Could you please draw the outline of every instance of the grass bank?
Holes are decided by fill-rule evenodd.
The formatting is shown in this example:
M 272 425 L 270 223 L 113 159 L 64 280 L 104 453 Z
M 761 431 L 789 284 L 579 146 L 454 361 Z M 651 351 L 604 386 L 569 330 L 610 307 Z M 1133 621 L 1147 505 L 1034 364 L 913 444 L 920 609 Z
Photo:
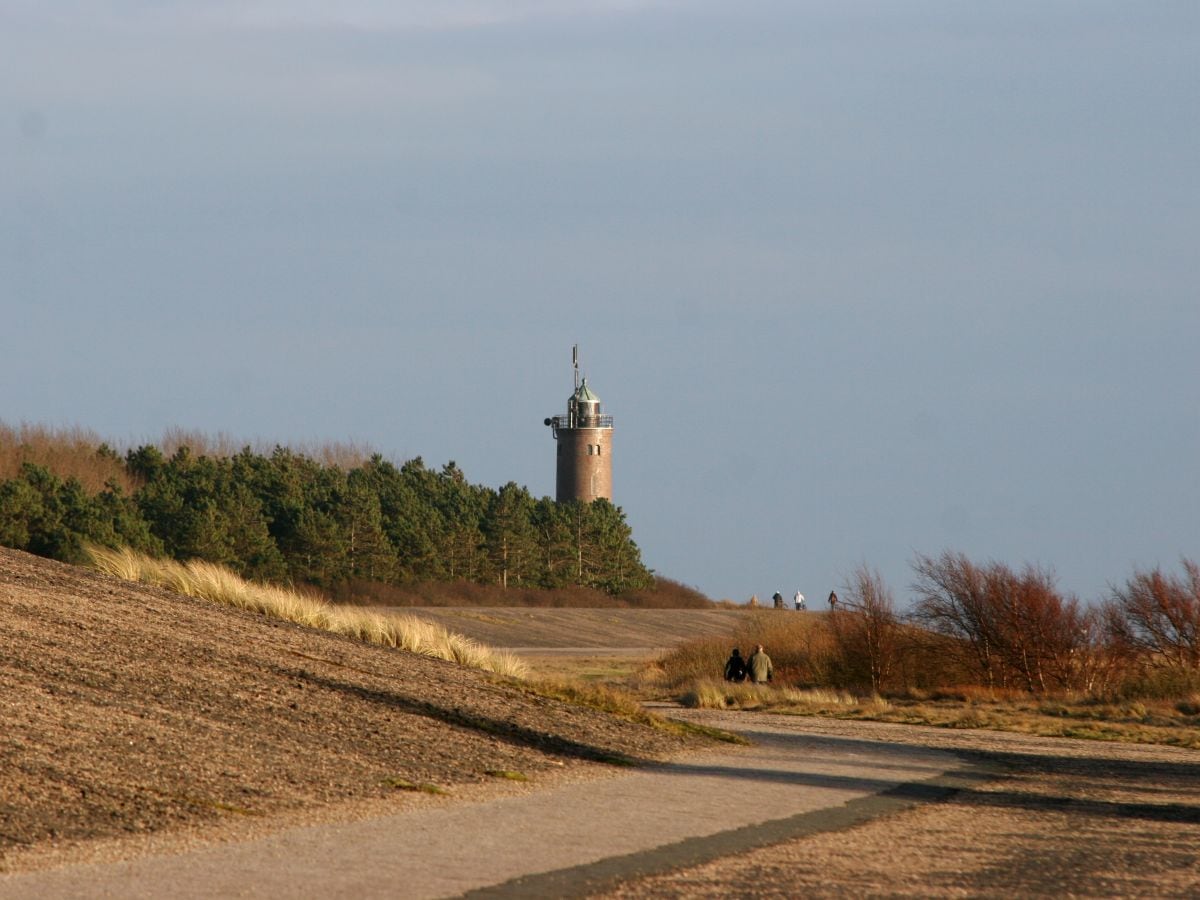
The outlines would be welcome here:
M 114 549 L 90 546 L 87 551 L 93 566 L 103 572 L 126 580 L 156 585 L 190 596 L 371 643 L 400 649 L 509 677 L 524 678 L 528 672 L 525 663 L 511 654 L 496 651 L 434 623 L 409 616 L 377 613 L 366 609 L 335 606 L 320 598 L 285 588 L 248 581 L 222 566 L 197 560 L 184 563 L 154 558 L 128 549 Z
M 285 588 L 248 581 L 224 567 L 201 561 L 179 562 L 154 558 L 128 549 L 113 549 L 91 546 L 87 551 L 95 568 L 122 579 L 155 585 L 186 595 L 378 645 L 387 646 L 522 680 L 526 692 L 596 709 L 670 733 L 699 735 L 723 741 L 740 742 L 741 738 L 719 731 L 672 720 L 647 712 L 635 696 L 618 688 L 575 684 L 559 680 L 530 678 L 527 663 L 512 654 L 495 650 L 433 622 L 407 615 L 375 612 L 368 608 L 336 606 L 318 597 Z

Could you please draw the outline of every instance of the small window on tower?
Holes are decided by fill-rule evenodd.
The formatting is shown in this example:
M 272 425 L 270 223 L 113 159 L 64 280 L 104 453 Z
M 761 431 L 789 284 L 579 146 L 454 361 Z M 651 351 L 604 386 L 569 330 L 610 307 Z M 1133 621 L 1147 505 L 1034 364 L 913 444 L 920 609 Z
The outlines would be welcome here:
M 594 455 L 594 449 L 595 451 L 594 445 L 588 444 L 588 454 L 589 456 Z
M 597 456 L 601 455 L 602 447 L 602 445 L 598 444 L 596 446 L 596 454 Z

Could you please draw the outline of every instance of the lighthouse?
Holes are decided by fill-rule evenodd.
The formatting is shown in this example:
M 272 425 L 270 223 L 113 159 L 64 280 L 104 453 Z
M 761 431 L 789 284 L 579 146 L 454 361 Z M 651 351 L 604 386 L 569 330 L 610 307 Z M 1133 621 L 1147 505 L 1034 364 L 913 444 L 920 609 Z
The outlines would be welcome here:
M 573 349 L 573 359 L 575 388 L 567 403 L 567 413 L 545 419 L 544 424 L 550 427 L 557 446 L 556 485 L 556 501 L 589 503 L 598 498 L 612 499 L 611 461 L 613 421 L 611 415 L 602 415 L 599 397 L 590 389 L 586 378 L 580 379 L 577 344 Z

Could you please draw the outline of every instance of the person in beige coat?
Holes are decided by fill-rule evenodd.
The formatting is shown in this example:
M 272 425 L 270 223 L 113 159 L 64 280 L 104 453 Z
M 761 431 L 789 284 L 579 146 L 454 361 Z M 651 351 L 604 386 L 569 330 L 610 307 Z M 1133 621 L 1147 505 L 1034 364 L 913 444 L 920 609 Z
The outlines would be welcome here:
M 761 643 L 747 660 L 747 667 L 752 681 L 757 684 L 762 684 L 770 681 L 773 673 L 773 666 L 770 658 L 765 652 Z

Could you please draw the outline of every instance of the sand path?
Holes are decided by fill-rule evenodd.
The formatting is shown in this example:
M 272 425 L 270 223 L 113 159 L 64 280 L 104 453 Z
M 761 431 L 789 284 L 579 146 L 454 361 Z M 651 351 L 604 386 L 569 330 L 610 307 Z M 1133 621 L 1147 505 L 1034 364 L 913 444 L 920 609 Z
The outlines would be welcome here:
M 106 864 L 82 865 L 0 877 L 0 897 L 352 897 L 373 896 L 444 897 L 474 892 L 478 896 L 580 896 L 636 878 L 859 822 L 946 795 L 955 787 L 976 782 L 985 774 L 953 753 L 905 744 L 807 732 L 804 719 L 759 715 L 738 718 L 739 728 L 755 745 L 694 754 L 677 762 L 480 803 L 458 802 L 355 823 L 287 829 L 264 838 Z

